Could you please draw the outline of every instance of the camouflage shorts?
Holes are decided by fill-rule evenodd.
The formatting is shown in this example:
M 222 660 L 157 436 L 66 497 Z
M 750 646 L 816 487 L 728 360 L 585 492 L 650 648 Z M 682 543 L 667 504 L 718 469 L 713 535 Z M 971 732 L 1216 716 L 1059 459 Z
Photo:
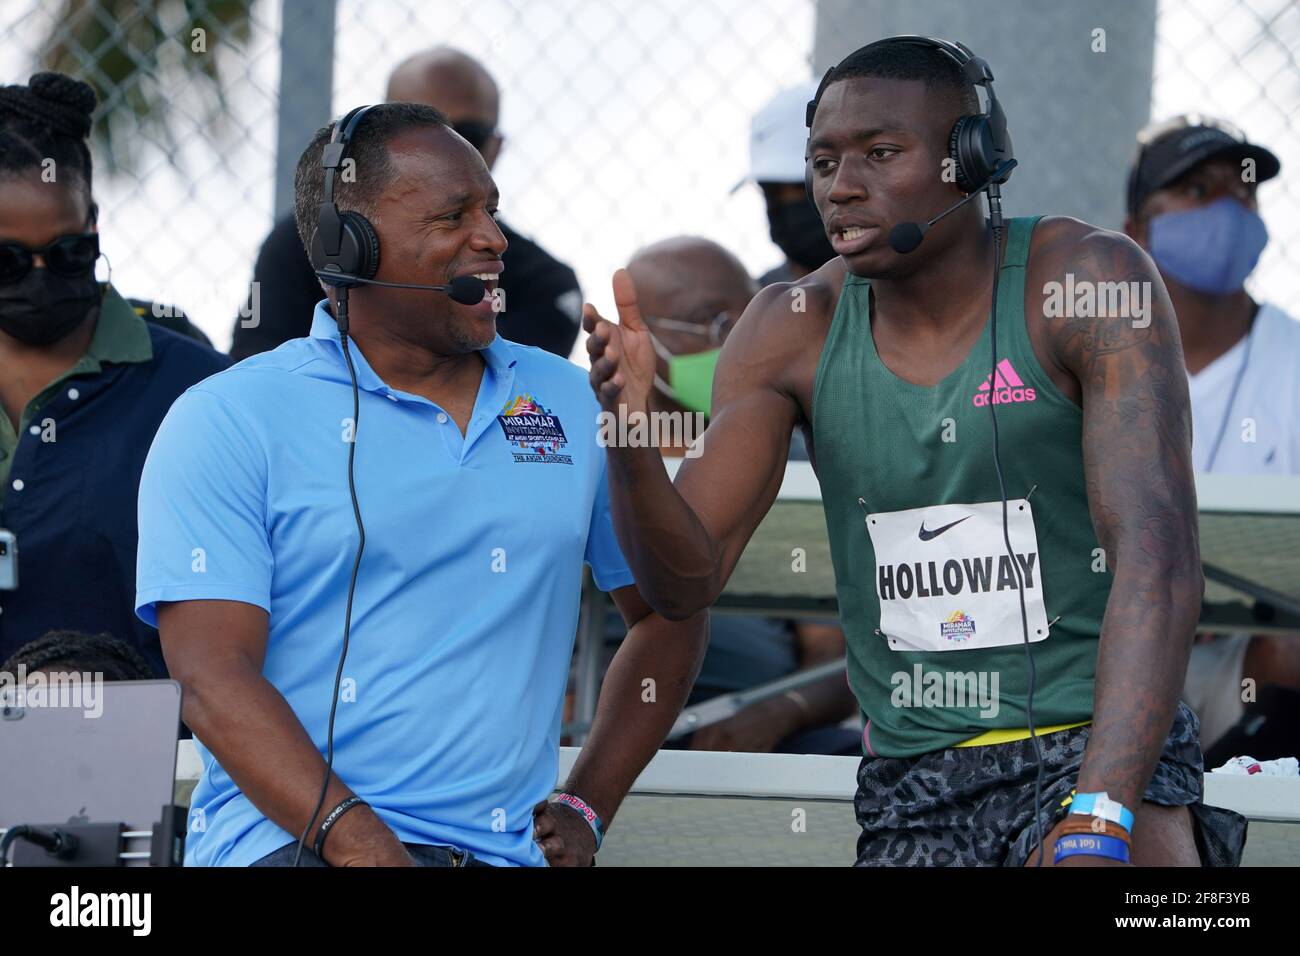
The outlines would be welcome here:
M 857 866 L 1022 866 L 1035 846 L 1034 799 L 1035 765 L 1033 742 L 1027 739 L 1003 744 L 942 750 L 912 758 L 864 758 L 859 768 L 855 812 L 862 830 L 857 843 Z M 1197 718 L 1181 701 L 1168 738 L 1143 799 L 1164 806 L 1188 806 L 1192 813 L 1198 851 L 1206 866 L 1237 866 L 1245 843 L 1246 819 L 1235 813 L 1201 804 L 1203 766 Z M 1060 805 L 1073 788 L 1089 736 L 1089 725 L 1039 737 L 1043 764 L 1043 837 L 1067 811 Z

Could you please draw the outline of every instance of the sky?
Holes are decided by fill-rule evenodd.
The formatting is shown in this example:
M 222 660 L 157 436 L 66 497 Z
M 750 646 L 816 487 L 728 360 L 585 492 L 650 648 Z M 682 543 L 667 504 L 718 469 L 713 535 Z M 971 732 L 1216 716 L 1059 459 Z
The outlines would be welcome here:
M 814 8 L 809 0 L 663 0 L 640 3 L 581 0 L 339 0 L 333 113 L 382 99 L 389 69 L 409 53 L 442 41 L 480 58 L 500 82 L 505 149 L 494 171 L 502 196 L 501 217 L 575 268 L 586 297 L 612 317 L 609 277 L 640 246 L 672 235 L 697 234 L 720 241 L 757 275 L 782 259 L 769 237 L 760 192 L 752 184 L 730 191 L 747 170 L 749 118 L 777 91 L 809 78 Z M 135 176 L 97 175 L 102 237 L 114 282 L 125 294 L 180 304 L 220 348 L 225 348 L 260 244 L 270 226 L 279 58 L 279 2 L 258 0 L 250 43 L 239 51 L 218 44 L 211 53 L 230 74 L 232 114 L 224 129 L 204 121 L 200 92 L 163 80 L 161 90 L 183 133 L 172 154 L 146 143 Z M 1294 64 L 1275 43 L 1257 48 L 1243 69 L 1227 49 L 1245 50 L 1263 14 L 1281 8 L 1280 0 L 1194 0 L 1159 8 L 1153 117 L 1196 109 L 1229 118 L 1283 157 L 1284 177 L 1300 153 L 1300 129 L 1290 117 L 1300 99 Z M 1252 291 L 1288 306 L 1300 295 L 1300 188 L 1270 183 L 1261 189 L 1262 209 L 1274 239 L 1251 283 Z M 8 0 L 0 9 L 0 78 L 7 82 L 26 79 L 36 45 L 58 8 L 47 0 Z M 1279 24 L 1289 31 L 1293 58 L 1300 39 L 1300 11 Z M 168 56 L 186 55 L 179 44 Z

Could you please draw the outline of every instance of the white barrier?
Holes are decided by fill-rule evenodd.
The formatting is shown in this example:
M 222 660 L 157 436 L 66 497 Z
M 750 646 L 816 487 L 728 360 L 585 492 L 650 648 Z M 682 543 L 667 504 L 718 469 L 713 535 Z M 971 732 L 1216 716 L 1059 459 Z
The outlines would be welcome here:
M 633 784 L 632 794 L 648 794 L 819 800 L 851 802 L 856 788 L 857 757 L 677 751 L 660 751 Z M 1254 821 L 1300 823 L 1300 779 L 1205 774 L 1205 803 L 1235 811 Z M 178 743 L 177 782 L 195 782 L 203 770 L 191 739 Z M 557 785 L 566 779 L 581 749 L 564 746 L 561 750 Z

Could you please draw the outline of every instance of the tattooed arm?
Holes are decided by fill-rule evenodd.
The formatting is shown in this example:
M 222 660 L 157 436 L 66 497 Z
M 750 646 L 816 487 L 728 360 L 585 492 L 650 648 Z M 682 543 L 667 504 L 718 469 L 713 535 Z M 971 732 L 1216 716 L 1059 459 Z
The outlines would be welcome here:
M 1199 555 L 1196 499 L 1191 460 L 1191 414 L 1179 329 L 1167 292 L 1153 262 L 1130 239 L 1068 219 L 1050 223 L 1045 262 L 1058 282 L 1071 272 L 1075 283 L 1126 283 L 1140 295 L 1125 308 L 1099 311 L 1101 317 L 1051 319 L 1048 345 L 1056 364 L 1076 381 L 1083 410 L 1083 448 L 1086 485 L 1092 522 L 1114 577 L 1102 627 L 1096 674 L 1093 726 L 1077 784 L 1079 792 L 1105 792 L 1136 812 L 1158 759 L 1176 711 L 1202 598 L 1203 580 Z

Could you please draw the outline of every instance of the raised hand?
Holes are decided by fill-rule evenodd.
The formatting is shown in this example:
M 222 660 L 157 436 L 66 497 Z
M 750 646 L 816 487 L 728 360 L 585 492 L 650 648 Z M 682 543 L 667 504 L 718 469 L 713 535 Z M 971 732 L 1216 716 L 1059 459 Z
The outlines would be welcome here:
M 655 372 L 655 353 L 650 334 L 641 316 L 634 283 L 626 270 L 620 268 L 613 275 L 613 290 L 619 321 L 615 324 L 601 317 L 591 303 L 583 304 L 583 327 L 588 333 L 586 345 L 591 361 L 590 383 L 603 409 L 613 411 L 621 404 L 629 411 L 648 411 Z

